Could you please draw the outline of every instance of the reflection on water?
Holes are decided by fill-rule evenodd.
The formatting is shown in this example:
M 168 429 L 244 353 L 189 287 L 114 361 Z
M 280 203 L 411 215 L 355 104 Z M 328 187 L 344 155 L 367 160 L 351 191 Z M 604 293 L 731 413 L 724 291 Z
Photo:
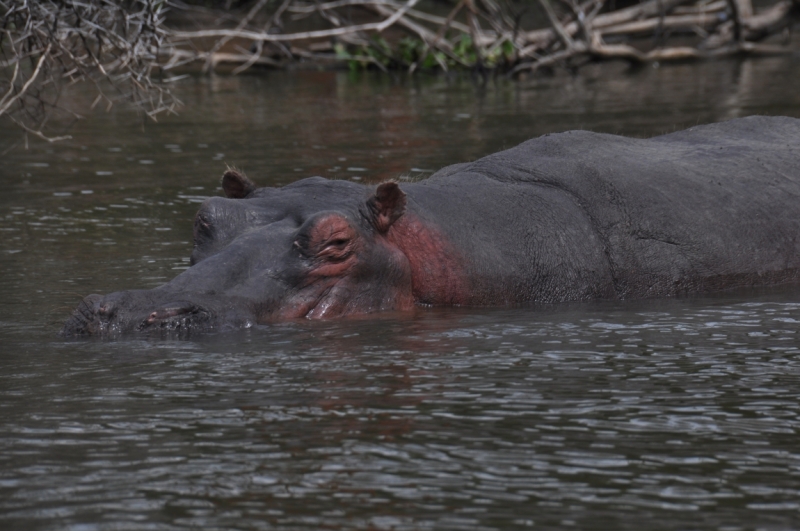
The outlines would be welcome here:
M 698 123 L 757 113 L 800 116 L 800 72 L 794 58 L 753 62 L 689 65 L 569 79 L 497 80 L 480 89 L 466 80 L 376 77 L 316 72 L 233 78 L 193 79 L 179 87 L 186 111 L 154 127 L 119 109 L 79 124 L 68 143 L 9 151 L 3 158 L 4 191 L 0 205 L 0 527 L 10 529 L 512 529 L 793 529 L 800 510 L 800 455 L 797 451 L 798 415 L 800 287 L 741 292 L 696 299 L 567 305 L 541 308 L 420 310 L 416 315 L 262 327 L 233 334 L 200 335 L 184 340 L 137 336 L 118 341 L 60 341 L 53 334 L 82 294 L 157 285 L 188 266 L 192 217 L 199 201 L 219 193 L 218 179 L 227 164 L 240 166 L 261 184 L 281 184 L 313 174 L 370 182 L 391 177 L 419 179 L 445 164 L 472 159 L 539 134 L 578 127 L 647 136 Z M 16 132 L 3 130 L 0 142 L 12 143 Z

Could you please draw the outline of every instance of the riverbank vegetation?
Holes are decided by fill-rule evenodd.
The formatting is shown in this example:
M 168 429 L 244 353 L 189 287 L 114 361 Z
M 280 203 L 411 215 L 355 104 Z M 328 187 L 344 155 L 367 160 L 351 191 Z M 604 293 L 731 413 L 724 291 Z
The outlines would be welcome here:
M 618 59 L 639 63 L 702 59 L 741 54 L 771 54 L 792 52 L 787 45 L 793 17 L 800 11 L 800 0 L 780 0 L 755 8 L 751 0 L 645 0 L 639 3 L 614 0 L 455 0 L 423 3 L 419 0 L 338 0 L 323 3 L 303 0 L 259 1 L 241 15 L 216 19 L 223 27 L 173 30 L 172 65 L 184 60 L 201 60 L 206 70 L 225 63 L 235 64 L 237 73 L 255 65 L 286 67 L 300 63 L 347 64 L 352 68 L 406 69 L 413 72 L 419 69 L 461 69 L 498 70 L 515 74 L 562 66 L 574 69 L 587 61 Z M 183 4 L 184 22 L 199 8 Z M 195 19 L 194 26 L 204 26 Z
M 45 132 L 52 115 L 74 113 L 58 103 L 63 86 L 79 82 L 93 83 L 98 90 L 94 105 L 109 105 L 120 100 L 132 101 L 151 117 L 174 111 L 179 104 L 168 90 L 170 79 L 187 70 L 242 72 L 260 68 L 337 68 L 419 71 L 464 70 L 522 75 L 565 68 L 575 71 L 588 62 L 618 60 L 639 64 L 708 59 L 737 55 L 799 53 L 790 32 L 800 13 L 800 0 L 767 0 L 755 4 L 750 0 L 461 0 L 131 0 L 0 0 L 0 115 L 32 135 L 49 141 L 60 139 Z

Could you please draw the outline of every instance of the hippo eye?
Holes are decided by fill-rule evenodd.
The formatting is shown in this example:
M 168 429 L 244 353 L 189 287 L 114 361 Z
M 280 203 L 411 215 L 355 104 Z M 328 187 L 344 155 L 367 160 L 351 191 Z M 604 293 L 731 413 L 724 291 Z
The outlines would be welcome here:
M 345 259 L 350 255 L 352 250 L 351 239 L 343 238 L 336 238 L 326 242 L 318 253 L 318 257 L 334 261 L 339 261 Z
M 340 262 L 351 256 L 358 246 L 358 234 L 347 219 L 339 213 L 331 212 L 322 212 L 307 220 L 297 233 L 295 247 L 307 258 L 317 262 Z

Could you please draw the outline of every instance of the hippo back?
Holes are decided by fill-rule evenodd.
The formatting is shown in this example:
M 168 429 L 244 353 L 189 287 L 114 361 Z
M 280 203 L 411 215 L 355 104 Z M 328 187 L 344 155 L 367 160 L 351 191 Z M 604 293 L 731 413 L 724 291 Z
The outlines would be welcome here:
M 432 179 L 457 180 L 459 175 L 480 174 L 498 182 L 558 190 L 570 197 L 590 222 L 606 253 L 618 298 L 664 295 L 797 280 L 800 269 L 800 120 L 782 117 L 753 117 L 698 127 L 649 139 L 635 139 L 583 131 L 574 131 L 544 136 L 470 163 L 442 170 Z

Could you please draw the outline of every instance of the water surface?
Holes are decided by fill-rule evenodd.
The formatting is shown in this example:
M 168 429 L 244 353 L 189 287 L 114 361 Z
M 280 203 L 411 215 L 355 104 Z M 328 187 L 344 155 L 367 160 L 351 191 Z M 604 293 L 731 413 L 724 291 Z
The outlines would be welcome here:
M 202 199 L 219 193 L 219 178 L 228 164 L 242 168 L 260 185 L 281 185 L 312 174 L 371 183 L 389 178 L 420 179 L 446 164 L 470 160 L 544 133 L 578 128 L 647 137 L 698 124 L 754 114 L 800 115 L 800 69 L 796 57 L 636 70 L 587 71 L 585 76 L 475 82 L 468 78 L 415 78 L 318 72 L 184 79 L 176 89 L 187 108 L 154 126 L 120 107 L 78 123 L 69 142 L 13 149 L 3 155 L 0 235 L 0 526 L 9 529 L 519 529 L 796 529 L 800 518 L 800 453 L 797 448 L 800 383 L 800 288 L 780 287 L 677 299 L 502 309 L 421 309 L 412 315 L 262 327 L 231 334 L 63 341 L 54 334 L 82 295 L 158 285 L 188 267 L 192 217 Z M 17 140 L 16 131 L 0 131 L 4 149 Z M 91 102 L 92 95 L 78 91 L 69 97 Z

